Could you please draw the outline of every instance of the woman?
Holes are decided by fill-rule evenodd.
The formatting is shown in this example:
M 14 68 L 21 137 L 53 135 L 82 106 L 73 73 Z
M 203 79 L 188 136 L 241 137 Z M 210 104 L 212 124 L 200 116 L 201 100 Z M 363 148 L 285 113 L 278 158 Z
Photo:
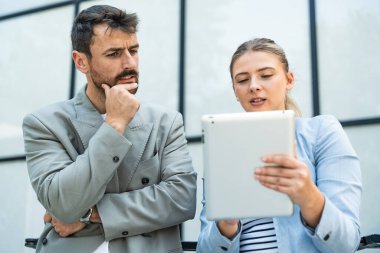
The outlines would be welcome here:
M 205 217 L 205 206 L 201 214 L 201 233 L 198 240 L 197 252 L 270 252 L 293 253 L 297 252 L 306 253 L 317 252 L 340 253 L 354 252 L 359 244 L 360 238 L 359 214 L 361 193 L 361 176 L 359 160 L 339 122 L 333 116 L 319 116 L 311 118 L 296 118 L 296 131 L 297 157 L 291 157 L 284 155 L 268 155 L 262 158 L 263 162 L 277 164 L 276 168 L 270 167 L 256 168 L 254 177 L 264 186 L 279 192 L 286 193 L 295 205 L 294 214 L 289 217 L 279 217 L 255 219 L 208 221 Z M 294 110 L 299 117 L 301 112 L 287 94 L 292 88 L 294 84 L 294 75 L 289 70 L 288 63 L 284 51 L 272 40 L 264 38 L 258 38 L 244 43 L 238 47 L 231 60 L 230 70 L 235 96 L 245 111 L 250 112 L 272 110 Z

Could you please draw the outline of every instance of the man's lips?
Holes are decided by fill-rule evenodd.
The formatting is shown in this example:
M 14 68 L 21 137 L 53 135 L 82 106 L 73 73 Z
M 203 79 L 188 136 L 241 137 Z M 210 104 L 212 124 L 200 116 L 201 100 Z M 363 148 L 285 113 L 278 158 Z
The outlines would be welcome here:
M 137 81 L 135 75 L 130 75 L 120 78 L 119 79 L 117 82 L 119 84 L 134 83 L 138 82 Z

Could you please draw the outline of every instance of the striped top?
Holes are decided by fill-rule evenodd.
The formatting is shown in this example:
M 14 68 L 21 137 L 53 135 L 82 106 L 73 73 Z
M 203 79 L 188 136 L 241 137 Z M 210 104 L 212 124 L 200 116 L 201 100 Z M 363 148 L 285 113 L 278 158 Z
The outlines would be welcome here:
M 272 218 L 260 218 L 258 219 L 245 219 L 241 221 L 242 225 L 242 232 L 240 238 L 240 253 L 250 252 L 269 253 L 277 253 L 278 251 L 276 235 Z

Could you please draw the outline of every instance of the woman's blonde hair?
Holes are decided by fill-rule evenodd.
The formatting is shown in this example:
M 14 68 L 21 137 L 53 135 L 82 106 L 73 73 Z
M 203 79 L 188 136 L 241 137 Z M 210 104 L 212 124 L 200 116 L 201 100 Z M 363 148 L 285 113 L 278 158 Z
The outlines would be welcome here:
M 285 72 L 288 73 L 289 71 L 289 65 L 284 50 L 271 39 L 263 38 L 255 38 L 255 39 L 247 41 L 240 45 L 235 52 L 232 57 L 230 65 L 230 74 L 233 83 L 233 74 L 232 72 L 235 61 L 244 54 L 249 51 L 263 51 L 274 54 L 278 57 L 280 61 L 283 65 Z M 285 109 L 294 110 L 297 116 L 301 116 L 301 111 L 293 99 L 286 93 L 285 102 Z

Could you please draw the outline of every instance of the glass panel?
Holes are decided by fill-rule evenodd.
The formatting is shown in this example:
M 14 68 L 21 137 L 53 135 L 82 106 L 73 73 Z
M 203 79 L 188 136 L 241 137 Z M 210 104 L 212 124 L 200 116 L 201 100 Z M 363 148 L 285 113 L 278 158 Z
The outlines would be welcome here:
M 37 200 L 37 198 L 31 186 L 27 172 L 26 165 L 24 162 L 4 162 L 0 164 L 0 191 L 3 193 L 0 199 L 2 206 L 0 210 L 0 239 L 0 252 L 32 252 L 32 250 L 25 248 L 24 243 L 25 238 L 38 238 L 44 226 L 43 218 L 44 210 Z
M 165 0 L 143 1 L 137 0 L 125 1 L 119 0 L 117 1 L 90 1 L 81 4 L 81 9 L 97 4 L 105 4 L 114 6 L 125 10 L 130 13 L 137 13 L 140 20 L 139 29 L 137 34 L 140 46 L 139 56 L 140 84 L 137 95 L 141 101 L 160 104 L 169 107 L 173 109 L 177 109 L 178 101 L 178 71 L 179 37 L 179 1 L 173 0 Z M 77 88 L 82 87 L 86 81 L 82 73 L 77 72 Z
M 197 195 L 196 208 L 196 212 L 195 216 L 193 220 L 186 221 L 183 225 L 183 229 L 182 240 L 187 241 L 197 241 L 200 231 L 200 222 L 199 217 L 202 209 L 202 205 L 201 200 L 202 202 L 203 186 L 203 154 L 202 145 L 197 143 L 189 144 L 189 148 L 190 154 L 193 160 L 193 165 L 195 170 L 198 174 L 197 179 Z
M 18 18 L 0 22 L 0 34 L 4 35 L 1 42 L 0 53 L 0 109 L 0 151 L 1 157 L 5 157 L 24 153 L 21 126 L 24 115 L 38 108 L 57 101 L 67 99 L 69 90 L 70 62 L 70 54 L 71 46 L 69 32 L 74 11 L 73 7 L 67 7 Z M 52 22 L 52 20 L 60 20 L 60 22 Z
M 299 105 L 305 116 L 311 115 L 311 84 L 309 42 L 309 25 L 307 1 L 299 0 L 281 1 L 271 0 L 267 1 L 255 0 L 242 0 L 238 1 L 222 0 L 205 1 L 201 0 L 187 1 L 188 10 L 187 15 L 186 83 L 186 129 L 189 136 L 200 135 L 201 128 L 200 119 L 202 115 L 207 113 L 238 112 L 242 110 L 233 93 L 229 71 L 230 60 L 233 53 L 240 44 L 255 37 L 268 37 L 274 39 L 279 45 L 283 47 L 288 57 L 290 68 L 295 74 L 296 84 L 292 95 Z
M 360 1 L 352 0 L 337 0 L 335 1 L 324 0 L 320 1 L 316 1 L 316 5 L 318 33 L 318 43 L 320 84 L 321 92 L 321 112 L 324 114 L 335 114 L 340 120 L 347 119 L 380 116 L 380 104 L 378 98 L 380 91 L 379 78 L 380 80 L 380 32 L 380 1 L 376 0 L 364 0 Z
M 363 187 L 361 209 L 361 231 L 362 235 L 376 234 L 380 234 L 380 221 L 379 217 L 380 203 L 380 192 L 378 187 L 380 179 L 380 158 L 379 154 L 380 144 L 380 125 L 372 125 L 374 126 L 351 127 L 344 128 L 345 129 L 360 159 L 361 163 Z
M 0 0 L 0 16 L 22 11 L 27 10 L 33 8 L 40 7 L 46 5 L 50 5 L 55 3 L 62 2 L 62 0 L 18 0 L 14 1 L 4 0 Z

